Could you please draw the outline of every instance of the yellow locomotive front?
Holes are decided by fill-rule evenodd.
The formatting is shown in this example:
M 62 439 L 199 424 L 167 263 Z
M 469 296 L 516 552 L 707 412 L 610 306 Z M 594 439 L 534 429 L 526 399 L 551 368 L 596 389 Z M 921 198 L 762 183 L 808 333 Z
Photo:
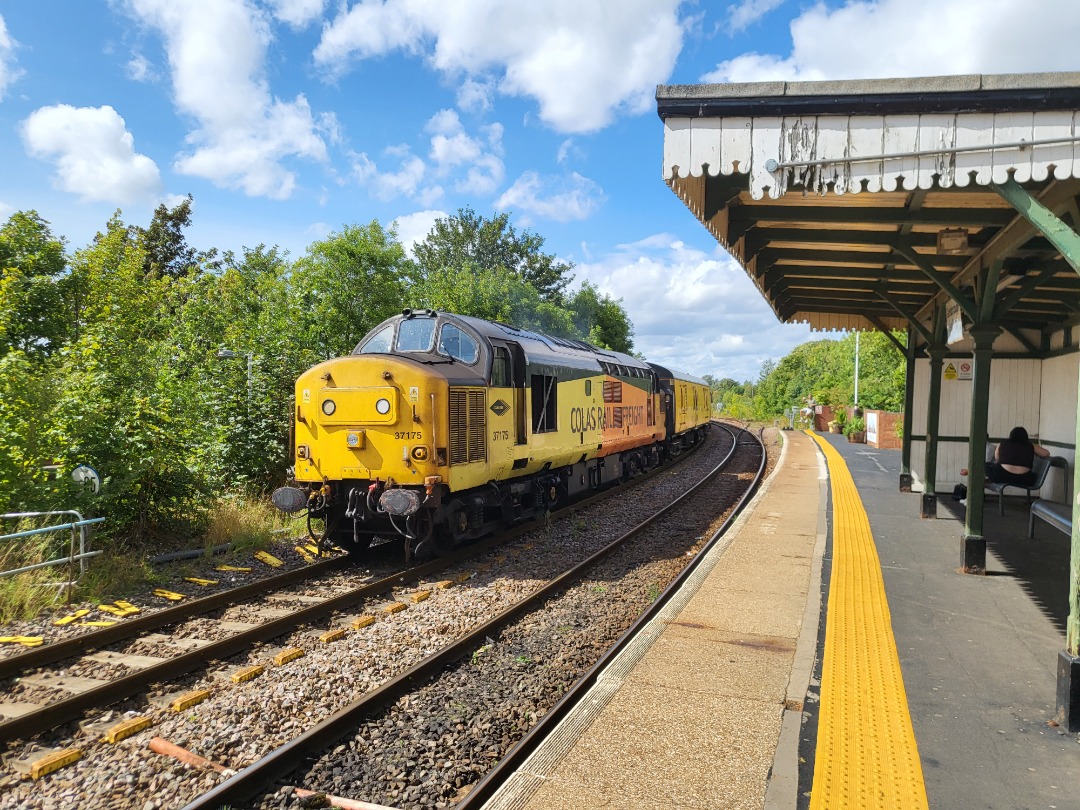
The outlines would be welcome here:
M 452 324 L 441 325 L 428 311 L 409 312 L 386 323 L 366 338 L 352 355 L 327 361 L 305 372 L 297 381 L 293 419 L 294 485 L 274 492 L 274 503 L 287 512 L 307 510 L 311 536 L 355 553 L 363 551 L 375 536 L 403 536 L 411 542 L 410 551 L 431 537 L 448 489 L 448 402 L 451 376 L 471 376 L 481 385 L 481 374 L 464 361 L 478 362 L 480 353 L 477 341 Z M 454 366 L 453 375 L 448 375 L 446 366 Z

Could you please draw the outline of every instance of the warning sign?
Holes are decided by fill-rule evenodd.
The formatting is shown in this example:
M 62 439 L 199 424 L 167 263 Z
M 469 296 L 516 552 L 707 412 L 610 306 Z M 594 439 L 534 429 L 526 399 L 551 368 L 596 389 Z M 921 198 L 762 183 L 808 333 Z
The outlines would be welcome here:
M 962 380 L 972 380 L 972 365 L 971 361 L 962 361 L 957 364 L 957 379 Z
M 958 373 L 956 368 L 953 363 L 949 362 L 946 366 L 944 370 L 944 379 L 949 380 L 956 380 L 958 377 Z

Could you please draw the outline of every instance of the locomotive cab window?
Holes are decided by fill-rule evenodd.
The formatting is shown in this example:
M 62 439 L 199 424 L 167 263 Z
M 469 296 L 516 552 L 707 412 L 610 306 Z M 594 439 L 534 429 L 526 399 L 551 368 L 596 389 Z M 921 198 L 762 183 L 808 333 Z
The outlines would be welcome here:
M 475 363 L 479 355 L 479 347 L 474 339 L 455 325 L 447 323 L 443 325 L 440 335 L 438 353 L 469 364 Z
M 359 349 L 358 353 L 390 353 L 394 335 L 394 325 L 390 324 L 380 330 L 369 338 Z
M 533 433 L 553 432 L 557 430 L 556 420 L 557 408 L 556 398 L 557 390 L 557 378 L 553 376 L 541 375 L 531 375 L 531 396 Z
M 398 352 L 430 352 L 433 346 L 436 322 L 429 318 L 414 318 L 401 321 L 399 327 L 396 347 Z
M 512 387 L 512 380 L 509 351 L 503 347 L 495 347 L 492 361 L 491 380 L 492 387 Z

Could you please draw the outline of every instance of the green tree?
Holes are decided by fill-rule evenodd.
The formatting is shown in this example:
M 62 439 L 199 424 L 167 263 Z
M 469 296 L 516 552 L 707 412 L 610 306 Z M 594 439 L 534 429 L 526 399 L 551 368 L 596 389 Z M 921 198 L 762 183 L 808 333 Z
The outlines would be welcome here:
M 568 303 L 577 332 L 582 338 L 599 347 L 629 354 L 633 352 L 633 326 L 621 302 L 599 293 L 596 287 L 586 280 Z
M 191 210 L 193 199 L 190 193 L 183 201 L 170 209 L 162 202 L 155 210 L 149 226 L 145 228 L 134 226 L 130 229 L 133 238 L 139 241 L 144 251 L 144 273 L 149 277 L 161 275 L 179 278 L 198 271 L 208 266 L 216 269 L 219 265 L 216 248 L 205 252 L 198 251 L 187 243 L 183 230 L 191 226 Z
M 290 284 L 296 300 L 295 305 L 298 321 L 291 327 L 299 332 L 300 339 L 317 356 L 324 359 L 348 353 L 370 329 L 402 308 L 410 266 L 403 249 L 392 232 L 383 229 L 376 220 L 366 226 L 350 225 L 309 246 L 304 256 L 296 263 Z
M 438 219 L 426 238 L 415 246 L 414 254 L 420 275 L 424 277 L 446 268 L 460 269 L 471 266 L 476 272 L 504 268 L 533 287 L 544 301 L 560 302 L 565 288 L 572 278 L 569 273 L 574 265 L 558 260 L 554 255 L 543 252 L 544 238 L 527 230 L 518 233 L 510 223 L 509 214 L 503 213 L 489 219 L 478 214 L 469 206 L 446 218 Z
M 13 350 L 22 352 L 31 358 L 40 359 L 53 353 L 64 341 L 69 325 L 64 305 L 66 258 L 64 242 L 52 234 L 49 224 L 34 211 L 13 213 L 0 230 L 0 355 Z

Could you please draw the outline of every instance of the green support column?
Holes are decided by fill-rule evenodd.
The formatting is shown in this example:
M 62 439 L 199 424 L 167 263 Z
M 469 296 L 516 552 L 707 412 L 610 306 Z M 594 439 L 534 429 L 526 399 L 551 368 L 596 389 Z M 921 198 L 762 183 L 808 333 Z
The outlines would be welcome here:
M 937 451 L 938 439 L 942 371 L 945 348 L 940 346 L 929 347 L 927 352 L 930 358 L 930 375 L 927 414 L 925 463 L 924 472 L 924 491 L 922 499 L 921 518 L 937 518 L 936 497 Z
M 1067 623 L 1066 649 L 1059 654 L 1057 689 L 1057 721 L 1069 732 L 1080 732 L 1080 531 L 1078 502 L 1080 483 L 1080 476 L 1074 475 L 1074 489 L 1071 495 L 1073 515 L 1069 583 L 1069 613 Z M 1008 202 L 1058 249 L 1064 259 L 1080 275 L 1080 235 L 1071 227 L 1014 181 L 1010 180 L 1002 184 L 992 184 L 993 189 Z M 1080 442 L 1080 407 L 1078 407 L 1076 439 Z
M 990 374 L 994 341 L 1001 331 L 998 325 L 981 324 L 972 327 L 970 333 L 975 345 L 973 363 L 973 386 L 969 433 L 968 494 L 964 534 L 961 545 L 961 566 L 964 573 L 984 574 L 986 565 L 986 545 L 983 533 L 985 468 L 984 469 L 990 387 Z
M 911 439 L 913 420 L 913 407 L 915 370 L 917 351 L 915 344 L 913 329 L 909 328 L 907 332 L 905 392 L 902 428 L 901 469 L 900 473 L 899 488 L 900 492 L 910 492 L 912 486 L 911 463 Z

